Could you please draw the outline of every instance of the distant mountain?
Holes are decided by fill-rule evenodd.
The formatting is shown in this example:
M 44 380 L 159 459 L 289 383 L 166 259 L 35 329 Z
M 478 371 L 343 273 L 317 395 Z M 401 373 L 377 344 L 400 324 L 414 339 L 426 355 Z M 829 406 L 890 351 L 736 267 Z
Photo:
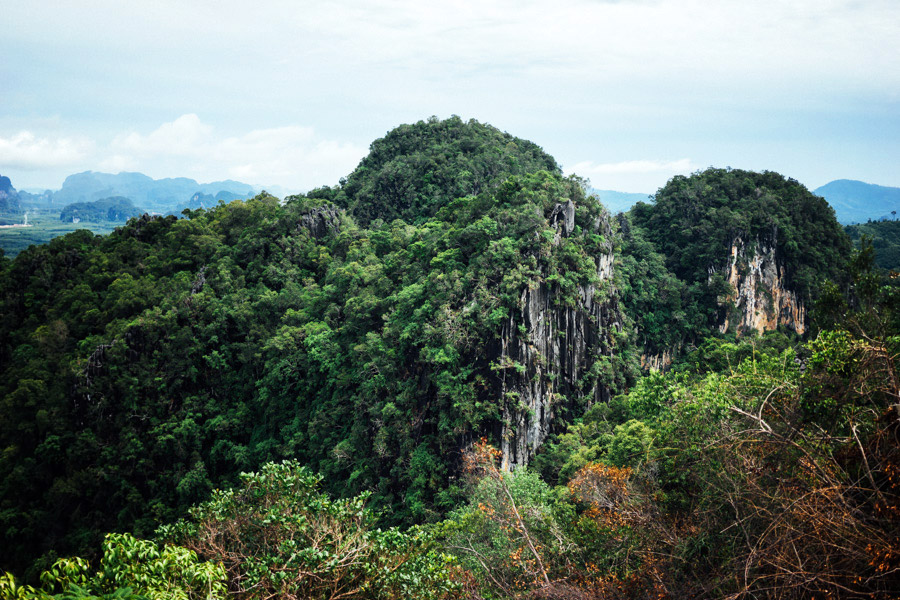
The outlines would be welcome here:
M 5 176 L 0 176 L 0 212 L 19 212 L 19 195 L 15 188 L 13 187 L 10 179 Z
M 129 218 L 140 216 L 144 211 L 139 208 L 127 197 L 117 196 L 90 202 L 80 202 L 67 205 L 61 212 L 60 220 L 66 222 L 75 222 L 88 221 L 92 222 L 113 221 L 126 222 Z
M 19 190 L 19 198 L 22 209 L 29 207 L 48 207 L 53 205 L 53 190 L 34 191 L 32 192 Z
M 53 194 L 53 204 L 69 204 L 79 202 L 89 202 L 115 196 L 121 196 L 129 198 L 137 205 L 154 212 L 165 212 L 186 204 L 196 193 L 214 195 L 224 191 L 241 198 L 253 196 L 256 192 L 254 186 L 230 180 L 201 184 L 195 180 L 187 178 L 169 178 L 156 180 L 141 173 L 127 173 L 111 174 L 88 171 L 67 177 L 61 189 Z
M 233 201 L 247 198 L 247 194 L 239 194 L 232 192 L 223 190 L 215 194 L 205 194 L 201 192 L 197 192 L 186 202 L 181 204 L 169 211 L 169 214 L 179 216 L 183 210 L 188 209 L 194 210 L 199 209 L 209 209 L 214 207 L 220 202 L 228 203 Z
M 647 202 L 651 194 L 641 193 L 634 193 L 606 190 L 593 189 L 591 192 L 599 197 L 603 205 L 607 207 L 612 214 L 623 212 L 630 210 L 633 205 L 640 201 Z
M 814 194 L 824 197 L 834 209 L 839 222 L 843 224 L 864 223 L 870 220 L 894 219 L 893 211 L 900 212 L 900 188 L 876 185 L 859 181 L 842 179 L 833 181 L 813 190 Z

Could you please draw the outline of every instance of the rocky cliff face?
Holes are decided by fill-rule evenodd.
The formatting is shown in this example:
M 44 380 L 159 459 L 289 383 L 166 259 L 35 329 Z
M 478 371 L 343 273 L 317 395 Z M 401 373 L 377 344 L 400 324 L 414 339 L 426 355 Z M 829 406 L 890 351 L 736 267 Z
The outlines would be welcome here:
M 761 333 L 774 330 L 781 325 L 800 334 L 805 333 L 807 312 L 804 304 L 796 292 L 788 288 L 784 269 L 776 255 L 776 245 L 774 239 L 756 239 L 751 245 L 739 237 L 732 241 L 729 263 L 724 274 L 734 293 L 720 300 L 722 304 L 733 303 L 736 310 L 725 318 L 719 327 L 720 332 L 736 331 L 740 334 L 753 330 Z
M 642 370 L 657 371 L 665 371 L 673 362 L 678 350 L 667 349 L 657 354 L 642 354 L 640 358 L 640 365 Z
M 579 291 L 579 301 L 574 308 L 557 303 L 558 286 L 543 282 L 522 292 L 519 315 L 511 315 L 502 328 L 499 364 L 507 368 L 500 369 L 501 385 L 504 401 L 501 447 L 503 468 L 511 469 L 527 464 L 550 432 L 552 422 L 558 408 L 578 398 L 591 397 L 593 401 L 607 401 L 610 391 L 601 383 L 592 383 L 586 390 L 581 381 L 598 357 L 611 354 L 613 348 L 612 333 L 622 328 L 623 319 L 612 285 L 613 263 L 611 226 L 608 218 L 601 218 L 595 225 L 595 230 L 608 240 L 608 252 L 596 257 L 597 274 L 601 282 L 599 286 L 584 286 Z M 551 222 L 556 228 L 556 242 L 574 232 L 575 204 L 570 201 L 565 204 L 558 204 L 551 214 Z
M 311 208 L 303 212 L 299 221 L 299 226 L 308 230 L 312 237 L 318 240 L 323 238 L 330 233 L 335 233 L 340 231 L 340 215 L 344 212 L 330 203 L 322 206 Z

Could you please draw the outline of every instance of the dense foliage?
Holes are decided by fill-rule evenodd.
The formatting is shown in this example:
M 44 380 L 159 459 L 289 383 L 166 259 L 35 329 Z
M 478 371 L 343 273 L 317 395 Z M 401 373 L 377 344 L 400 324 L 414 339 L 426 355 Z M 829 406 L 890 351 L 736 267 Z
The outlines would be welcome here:
M 103 542 L 103 555 L 95 572 L 91 571 L 89 562 L 81 558 L 61 559 L 41 575 L 41 588 L 21 584 L 9 572 L 0 578 L 0 598 L 28 600 L 87 600 L 95 598 L 158 600 L 223 600 L 227 597 L 254 600 L 274 598 L 314 600 L 406 598 L 428 600 L 455 597 L 461 591 L 460 572 L 451 556 L 442 552 L 429 534 L 420 530 L 405 532 L 374 528 L 374 514 L 365 507 L 365 496 L 335 502 L 318 489 L 321 479 L 293 462 L 265 464 L 260 472 L 241 474 L 241 488 L 215 492 L 210 500 L 192 508 L 188 519 L 161 528 L 157 534 L 166 543 L 136 539 L 128 534 L 109 534 Z
M 900 221 L 894 220 L 886 220 L 846 226 L 845 231 L 856 246 L 860 245 L 864 236 L 870 240 L 875 252 L 874 260 L 876 265 L 882 269 L 900 271 Z
M 756 173 L 729 169 L 709 169 L 690 177 L 676 176 L 657 192 L 653 205 L 638 204 L 633 212 L 635 222 L 645 229 L 648 237 L 667 258 L 667 264 L 676 275 L 690 283 L 705 281 L 709 275 L 709 266 L 722 266 L 729 258 L 731 245 L 737 238 L 746 242 L 775 244 L 791 283 L 807 298 L 823 275 L 834 278 L 840 275 L 839 267 L 849 253 L 849 248 L 828 204 L 795 181 L 771 172 Z
M 368 599 L 372 600 L 402 598 L 436 600 L 453 594 L 460 586 L 453 581 L 452 557 L 441 552 L 428 534 L 419 530 L 378 529 L 372 512 L 365 507 L 366 495 L 336 502 L 318 489 L 322 479 L 294 462 L 264 465 L 259 473 L 241 474 L 241 488 L 214 492 L 211 499 L 193 508 L 188 519 L 160 529 L 160 534 L 196 552 L 200 557 L 224 566 L 231 596 L 244 599 Z
M 514 137 L 495 128 L 472 120 L 466 122 L 455 116 L 445 120 L 431 119 L 411 125 L 402 125 L 392 130 L 384 137 L 373 142 L 369 153 L 337 190 L 322 189 L 313 194 L 326 197 L 347 208 L 359 224 L 366 225 L 377 218 L 388 223 L 399 217 L 409 223 L 418 223 L 432 217 L 444 206 L 455 199 L 488 191 L 498 186 L 509 177 L 544 170 L 556 174 L 562 173 L 556 161 L 533 142 Z
M 670 182 L 651 205 L 640 204 L 608 228 L 605 208 L 536 147 L 478 123 L 456 118 L 401 127 L 373 145 L 373 152 L 341 186 L 280 200 L 267 195 L 185 212 L 185 218 L 142 216 L 103 237 L 82 230 L 0 261 L 0 566 L 17 574 L 0 577 L 1 598 L 562 598 L 569 599 L 890 597 L 900 586 L 900 416 L 897 411 L 900 296 L 895 280 L 873 267 L 873 248 L 864 241 L 856 253 L 822 201 L 778 174 L 714 169 Z M 499 466 L 505 407 L 527 412 L 503 384 L 504 378 L 523 377 L 534 387 L 552 384 L 501 352 L 510 339 L 527 345 L 529 328 L 546 314 L 524 304 L 529 291 L 548 290 L 547 305 L 570 316 L 592 302 L 618 323 L 603 354 L 557 330 L 552 341 L 565 352 L 584 352 L 581 370 L 550 403 L 554 426 L 533 463 L 509 473 Z M 814 334 L 806 340 L 781 332 L 739 337 L 716 335 L 726 281 L 717 276 L 737 239 L 748 245 L 773 247 L 789 285 L 813 306 Z M 666 354 L 675 362 L 668 371 L 635 375 L 639 356 Z M 612 399 L 595 403 L 599 387 Z
M 108 534 L 103 542 L 103 553 L 96 570 L 92 571 L 88 561 L 79 557 L 60 559 L 40 575 L 41 587 L 21 583 L 9 572 L 0 577 L 0 597 L 4 600 L 98 600 L 102 599 L 137 600 L 216 600 L 226 598 L 225 570 L 222 566 L 211 562 L 200 562 L 194 552 L 181 547 L 137 539 L 128 534 Z
M 604 212 L 578 181 L 542 172 L 511 178 L 486 192 L 453 201 L 417 227 L 398 220 L 375 229 L 360 229 L 352 220 L 317 200 L 295 197 L 282 204 L 268 195 L 190 213 L 187 219 L 141 217 L 104 238 L 83 231 L 25 251 L 0 271 L 2 410 L 7 417 L 0 425 L 0 528 L 4 535 L 0 560 L 18 569 L 48 551 L 36 568 L 46 567 L 59 553 L 90 552 L 104 531 L 125 530 L 144 536 L 206 497 L 212 489 L 236 483 L 237 474 L 272 460 L 294 458 L 323 474 L 329 490 L 345 497 L 370 489 L 374 505 L 390 509 L 385 518 L 392 523 L 433 520 L 454 506 L 461 492 L 453 482 L 466 441 L 484 434 L 498 440 L 502 405 L 496 373 L 498 323 L 518 316 L 523 288 L 552 281 L 559 304 L 579 302 L 580 289 L 597 282 L 596 256 L 608 250 L 593 226 Z M 576 233 L 560 239 L 549 220 L 560 200 L 574 201 Z M 617 386 L 624 371 L 613 363 L 606 369 L 588 369 L 582 386 Z M 327 214 L 335 216 L 322 238 L 303 223 Z
M 667 265 L 665 255 L 661 254 L 642 228 L 633 225 L 632 216 L 626 213 L 617 216 L 621 234 L 621 253 L 616 267 L 620 277 L 619 289 L 626 313 L 633 321 L 637 344 L 646 354 L 653 355 L 678 352 L 684 344 L 708 333 L 714 320 L 718 305 L 701 308 L 698 301 L 697 284 L 692 285 L 675 275 Z
M 843 283 L 846 259 L 850 252 L 849 242 L 834 217 L 834 212 L 823 199 L 812 194 L 800 183 L 772 172 L 757 173 L 733 169 L 709 169 L 688 177 L 676 176 L 657 192 L 653 204 L 639 203 L 629 212 L 629 229 L 638 230 L 626 235 L 625 254 L 635 257 L 637 265 L 629 268 L 641 277 L 632 277 L 633 294 L 624 298 L 630 315 L 653 314 L 637 327 L 653 351 L 672 347 L 675 339 L 692 342 L 713 331 L 727 315 L 728 309 L 720 300 L 730 292 L 725 273 L 735 243 L 757 251 L 764 247 L 774 247 L 776 259 L 785 272 L 786 283 L 805 304 L 812 304 L 820 285 L 827 279 Z M 674 327 L 664 328 L 658 325 L 670 318 Z M 653 307 L 659 301 L 661 314 L 657 315 Z

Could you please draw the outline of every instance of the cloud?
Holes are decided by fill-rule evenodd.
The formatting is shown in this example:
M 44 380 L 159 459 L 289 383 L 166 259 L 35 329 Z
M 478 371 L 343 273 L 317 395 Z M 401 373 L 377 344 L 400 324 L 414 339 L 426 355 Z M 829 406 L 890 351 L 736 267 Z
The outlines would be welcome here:
M 184 114 L 172 122 L 165 123 L 146 136 L 134 132 L 117 136 L 112 143 L 113 149 L 123 152 L 131 153 L 138 156 L 150 156 L 162 154 L 185 156 L 198 156 L 207 150 L 212 141 L 213 128 L 201 122 L 196 114 Z
M 100 171 L 116 173 L 126 171 L 133 171 L 138 169 L 139 163 L 135 158 L 118 154 L 114 155 L 102 160 L 99 164 Z
M 648 193 L 661 187 L 673 176 L 679 174 L 686 175 L 700 168 L 689 157 L 672 160 L 655 160 L 647 159 L 605 163 L 596 163 L 592 161 L 582 161 L 564 169 L 566 173 L 575 174 L 590 180 L 595 188 L 633 192 Z
M 664 83 L 667 93 L 694 97 L 700 82 L 708 91 L 753 89 L 754 95 L 771 95 L 776 103 L 787 92 L 802 95 L 811 88 L 830 91 L 836 83 L 854 88 L 897 89 L 900 79 L 898 55 L 884 50 L 894 47 L 900 28 L 900 4 L 893 0 L 799 0 L 788 3 L 777 0 L 721 0 L 712 4 L 704 0 L 629 0 L 618 2 L 587 0 L 562 0 L 550 8 L 543 2 L 520 0 L 429 2 L 392 0 L 354 0 L 310 5 L 307 10 L 282 12 L 284 6 L 272 5 L 255 17 L 306 33 L 278 47 L 291 64 L 306 70 L 317 64 L 327 71 L 343 67 L 358 70 L 357 76 L 370 72 L 381 78 L 394 74 L 403 79 L 414 76 L 425 84 L 465 75 L 496 81 L 498 72 L 506 79 L 561 82 L 565 91 L 580 86 L 599 93 Z
M 307 189 L 323 185 L 335 185 L 340 177 L 348 174 L 366 154 L 367 148 L 353 144 L 319 138 L 311 127 L 285 127 L 255 130 L 238 137 L 231 137 L 216 142 L 213 152 L 217 162 L 228 165 L 231 176 L 241 176 L 262 182 L 282 182 L 286 185 Z
M 368 148 L 356 144 L 321 138 L 312 127 L 297 125 L 257 129 L 238 135 L 227 136 L 219 134 L 214 127 L 201 121 L 198 115 L 191 113 L 161 125 L 148 134 L 129 132 L 115 136 L 109 147 L 110 154 L 100 161 L 101 168 L 113 170 L 139 170 L 155 176 L 185 176 L 207 181 L 229 177 L 255 184 L 284 186 L 300 191 L 323 185 L 335 185 L 340 177 L 349 173 L 366 153 Z
M 38 137 L 29 131 L 22 131 L 9 137 L 0 137 L 0 167 L 27 170 L 38 170 L 48 168 L 70 166 L 75 165 L 84 160 L 93 149 L 93 141 L 83 138 L 61 137 L 56 138 Z
M 740 90 L 778 102 L 788 91 L 806 101 L 833 90 L 896 92 L 900 83 L 900 62 L 894 49 L 900 30 L 900 4 L 894 0 L 753 0 L 625 0 L 619 1 L 561 0 L 552 6 L 532 0 L 457 0 L 439 3 L 410 0 L 345 0 L 304 4 L 302 11 L 291 0 L 273 0 L 257 4 L 228 0 L 214 4 L 158 0 L 151 11 L 139 2 L 104 12 L 104 19 L 91 19 L 79 4 L 58 0 L 50 11 L 43 3 L 13 3 L 9 9 L 11 47 L 36 40 L 56 51 L 78 51 L 87 39 L 106 51 L 91 53 L 104 61 L 153 72 L 154 99 L 162 92 L 178 94 L 178 105 L 202 112 L 191 104 L 207 98 L 240 111 L 249 98 L 277 82 L 280 94 L 295 101 L 313 90 L 339 104 L 351 98 L 362 101 L 380 98 L 395 103 L 398 84 L 409 81 L 437 95 L 477 76 L 478 83 L 512 79 L 538 89 L 552 81 L 556 98 L 566 98 L 579 88 L 593 95 L 631 91 L 639 98 L 661 81 L 667 94 L 692 97 L 701 93 Z M 266 31 L 266 45 L 246 32 Z M 479 97 L 491 94 L 491 86 L 480 85 Z M 232 89 L 224 96 L 220 84 Z
M 591 161 L 584 161 L 576 164 L 566 171 L 584 176 L 599 175 L 624 174 L 686 174 L 698 169 L 688 157 L 676 160 L 667 161 L 655 160 L 635 160 L 610 163 L 595 164 Z
M 454 0 L 437 4 L 412 0 L 343 0 L 302 4 L 290 0 L 194 2 L 156 0 L 152 5 L 99 0 L 97 11 L 66 0 L 6 3 L 3 20 L 11 25 L 0 39 L 4 76 L 0 137 L 25 129 L 37 135 L 92 135 L 103 149 L 86 169 L 103 164 L 169 175 L 183 173 L 288 173 L 288 185 L 321 185 L 349 172 L 370 141 L 396 125 L 435 115 L 474 117 L 551 148 L 568 165 L 588 157 L 600 162 L 689 155 L 705 164 L 719 159 L 725 146 L 730 164 L 790 170 L 790 175 L 822 181 L 852 173 L 890 183 L 896 179 L 900 86 L 900 3 L 895 0 L 717 0 L 560 0 L 551 6 L 536 0 Z M 257 148 L 256 136 L 268 136 L 259 156 L 232 157 L 232 148 Z M 24 153 L 5 140 L 4 159 L 27 164 Z M 68 123 L 40 124 L 34 118 L 64 114 Z M 311 138 L 278 126 L 313 126 Z M 324 152 L 335 153 L 333 168 L 317 160 Z M 211 156 L 225 157 L 221 169 L 215 171 Z M 597 171 L 600 177 L 624 177 L 625 173 Z

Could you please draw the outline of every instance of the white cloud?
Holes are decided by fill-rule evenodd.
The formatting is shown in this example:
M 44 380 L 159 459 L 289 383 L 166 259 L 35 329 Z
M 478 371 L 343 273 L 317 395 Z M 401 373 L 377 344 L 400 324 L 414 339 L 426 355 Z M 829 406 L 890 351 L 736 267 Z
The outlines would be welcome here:
M 583 161 L 565 169 L 566 173 L 572 173 L 590 179 L 595 188 L 623 191 L 647 193 L 654 191 L 663 185 L 673 176 L 679 174 L 687 175 L 699 168 L 688 157 L 674 160 L 633 160 L 609 163 L 595 163 L 591 161 Z
M 123 152 L 128 152 L 138 156 L 150 156 L 162 154 L 170 155 L 193 156 L 202 154 L 212 142 L 213 128 L 201 122 L 197 114 L 185 114 L 171 122 L 163 124 L 158 128 L 146 136 L 133 132 L 118 136 L 112 142 L 113 149 Z
M 243 177 L 254 182 L 284 185 L 304 190 L 323 185 L 336 185 L 339 178 L 350 173 L 367 152 L 367 148 L 350 143 L 322 139 L 309 127 L 290 126 L 277 128 L 254 130 L 237 137 L 231 137 L 216 141 L 212 153 L 216 163 L 228 166 L 230 176 L 237 178 Z
M 327 94 L 337 72 L 347 81 L 357 81 L 367 73 L 389 90 L 396 84 L 390 75 L 405 74 L 443 83 L 465 72 L 562 78 L 570 85 L 602 83 L 619 85 L 661 80 L 677 83 L 678 91 L 690 90 L 697 81 L 737 86 L 787 85 L 798 91 L 836 81 L 896 92 L 900 78 L 896 40 L 900 32 L 900 4 L 894 0 L 752 0 L 625 0 L 614 2 L 590 0 L 559 0 L 552 5 L 532 0 L 452 0 L 444 3 L 415 0 L 342 0 L 312 3 L 273 0 L 251 4 L 238 0 L 223 0 L 214 4 L 157 0 L 151 9 L 139 2 L 124 7 L 109 0 L 100 20 L 77 4 L 58 0 L 52 9 L 23 2 L 9 6 L 12 40 L 51 39 L 64 47 L 76 47 L 86 39 L 97 39 L 105 61 L 115 51 L 122 60 L 151 60 L 154 67 L 166 66 L 157 84 L 184 88 L 185 82 L 206 82 L 211 67 L 216 78 L 255 84 L 278 82 L 295 92 L 313 86 Z M 248 32 L 266 31 L 266 44 Z M 359 85 L 357 94 L 370 95 L 371 90 Z M 168 65 L 173 56 L 191 57 Z M 284 78 L 286 65 L 293 77 Z
M 125 156 L 120 154 L 116 154 L 102 160 L 99 164 L 99 170 L 105 172 L 117 173 L 125 171 L 134 171 L 138 169 L 139 164 L 137 160 L 130 156 Z
M 214 127 L 201 121 L 197 114 L 187 114 L 163 124 L 149 134 L 130 132 L 115 136 L 109 148 L 112 153 L 101 161 L 102 168 L 113 170 L 139 170 L 156 177 L 184 176 L 209 181 L 228 177 L 254 184 L 285 186 L 300 191 L 323 185 L 335 185 L 340 177 L 350 173 L 368 149 L 351 143 L 322 139 L 311 127 L 297 126 L 258 129 L 236 136 L 219 135 Z
M 744 167 L 755 155 L 765 155 L 758 165 L 825 180 L 863 171 L 882 182 L 896 181 L 897 100 L 900 96 L 900 3 L 896 0 L 559 0 L 551 5 L 535 0 L 451 0 L 437 3 L 418 0 L 340 0 L 310 3 L 287 0 L 192 2 L 157 0 L 149 4 L 95 0 L 93 9 L 63 0 L 6 3 L 4 17 L 11 25 L 0 41 L 0 56 L 6 56 L 0 135 L 24 129 L 37 133 L 60 128 L 36 124 L 33 117 L 57 113 L 78 121 L 75 130 L 107 141 L 128 127 L 90 168 L 100 165 L 156 165 L 159 174 L 201 173 L 288 174 L 287 185 L 323 185 L 350 171 L 370 141 L 397 124 L 435 115 L 473 117 L 549 147 L 571 164 L 587 156 L 603 162 L 646 156 L 691 156 L 703 162 L 719 160 L 726 145 L 729 163 Z M 312 126 L 310 138 L 275 126 L 288 124 Z M 262 156 L 233 157 L 237 147 L 259 148 Z M 749 139 L 770 145 L 764 154 L 747 149 Z M 329 151 L 340 164 L 332 167 L 317 160 Z M 210 156 L 222 157 L 222 169 L 215 171 Z M 260 146 L 254 136 L 264 132 L 268 141 Z M 600 173 L 604 177 L 625 177 L 623 172 Z M 162 163 L 162 154 L 181 158 Z
M 787 3 L 780 0 L 717 0 L 633 0 L 629 1 L 561 0 L 550 7 L 544 2 L 517 0 L 431 2 L 386 0 L 360 0 L 331 3 L 315 3 L 300 11 L 285 10 L 284 4 L 267 4 L 255 18 L 307 33 L 302 36 L 285 36 L 281 48 L 294 65 L 307 69 L 309 64 L 321 64 L 325 70 L 340 65 L 362 73 L 417 75 L 431 81 L 444 81 L 466 74 L 495 80 L 498 73 L 507 78 L 564 82 L 565 90 L 580 85 L 600 93 L 665 81 L 668 94 L 696 95 L 698 82 L 717 90 L 753 88 L 757 94 L 830 89 L 836 81 L 866 89 L 897 89 L 900 84 L 900 54 L 893 52 L 900 29 L 900 4 L 894 0 L 799 0 Z
M 584 176 L 615 174 L 648 174 L 652 173 L 675 174 L 682 174 L 692 172 L 697 168 L 688 157 L 676 160 L 667 161 L 655 160 L 635 160 L 610 163 L 595 164 L 591 161 L 584 161 L 577 164 L 567 171 Z
M 39 137 L 28 131 L 22 131 L 9 137 L 0 136 L 0 167 L 27 170 L 34 170 L 75 165 L 84 159 L 92 149 L 93 144 L 90 140 L 83 138 L 61 137 L 54 138 L 46 137 Z

